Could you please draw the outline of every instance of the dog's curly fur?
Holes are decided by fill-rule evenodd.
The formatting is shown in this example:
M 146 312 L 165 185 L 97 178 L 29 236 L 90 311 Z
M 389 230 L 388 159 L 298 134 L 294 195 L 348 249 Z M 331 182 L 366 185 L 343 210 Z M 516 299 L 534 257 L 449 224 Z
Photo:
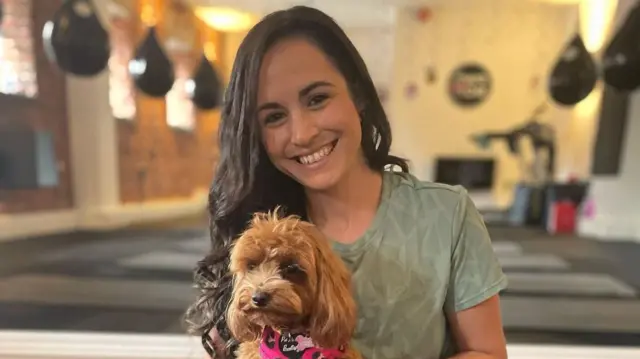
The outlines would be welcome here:
M 332 250 L 329 242 L 313 224 L 301 220 L 294 216 L 279 218 L 277 212 L 257 214 L 231 250 L 229 271 L 233 274 L 233 292 L 227 315 L 228 327 L 235 338 L 241 343 L 236 354 L 238 358 L 260 358 L 258 347 L 263 328 L 267 326 L 283 330 L 307 330 L 318 347 L 335 348 L 349 343 L 356 326 L 356 304 L 352 296 L 350 273 L 342 261 Z M 269 295 L 270 299 L 265 307 L 257 307 L 252 302 L 252 295 L 258 291 Z M 359 354 L 348 345 L 344 358 L 360 358 Z

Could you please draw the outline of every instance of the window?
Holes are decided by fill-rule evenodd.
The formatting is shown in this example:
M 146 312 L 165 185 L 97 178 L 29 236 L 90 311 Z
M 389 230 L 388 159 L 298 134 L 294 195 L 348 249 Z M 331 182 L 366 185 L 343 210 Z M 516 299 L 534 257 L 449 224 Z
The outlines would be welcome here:
M 33 44 L 31 13 L 32 0 L 3 0 L 3 7 L 4 14 L 0 29 L 0 93 L 30 97 L 35 97 L 38 93 Z
M 196 119 L 196 111 L 193 103 L 189 98 L 187 94 L 187 82 L 191 78 L 193 67 L 191 66 L 192 60 L 189 53 L 174 53 L 173 63 L 175 74 L 175 81 L 172 88 L 166 96 L 166 117 L 167 124 L 171 127 L 189 131 L 195 129 Z
M 131 76 L 128 70 L 128 64 L 134 55 L 134 45 L 133 41 L 134 27 L 134 22 L 128 12 L 124 9 L 121 14 L 113 14 L 110 18 L 111 30 L 110 28 L 111 55 L 108 66 L 109 70 L 109 98 L 112 114 L 115 118 L 125 120 L 133 120 L 136 115 L 136 90 Z

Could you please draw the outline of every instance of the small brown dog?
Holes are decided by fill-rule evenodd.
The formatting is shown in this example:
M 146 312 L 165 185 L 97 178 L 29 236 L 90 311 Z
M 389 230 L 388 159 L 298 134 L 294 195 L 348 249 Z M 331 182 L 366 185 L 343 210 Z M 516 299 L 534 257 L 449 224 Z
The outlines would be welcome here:
M 235 338 L 241 342 L 236 354 L 240 359 L 273 358 L 283 359 L 288 358 L 310 359 L 331 358 L 360 358 L 360 354 L 348 345 L 356 325 L 356 305 L 351 293 L 351 276 L 341 259 L 333 252 L 328 241 L 315 226 L 294 216 L 283 218 L 274 213 L 266 214 L 262 213 L 255 216 L 250 226 L 237 241 L 231 252 L 230 270 L 234 276 L 234 289 L 227 315 L 229 328 Z

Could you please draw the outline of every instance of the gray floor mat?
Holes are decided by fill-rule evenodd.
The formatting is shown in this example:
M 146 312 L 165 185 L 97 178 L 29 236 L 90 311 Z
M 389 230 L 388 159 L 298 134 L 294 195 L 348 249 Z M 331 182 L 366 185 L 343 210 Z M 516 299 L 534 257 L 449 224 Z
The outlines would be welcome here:
M 557 298 L 513 297 L 503 297 L 501 301 L 504 327 L 508 329 L 547 330 L 582 332 L 605 332 L 628 333 L 640 333 L 640 301 L 595 299 Z
M 196 266 L 197 262 L 203 258 L 203 255 L 199 253 L 190 253 L 170 251 L 153 251 L 150 252 L 122 259 L 117 261 L 118 266 L 121 266 L 127 268 L 132 268 L 152 270 L 171 270 L 192 272 Z
M 632 298 L 636 296 L 636 290 L 632 287 L 621 281 L 609 275 L 600 273 L 507 273 L 509 283 L 508 292 L 514 292 L 563 296 L 569 295 L 574 296 L 609 296 L 627 298 Z
M 209 252 L 211 245 L 210 240 L 208 236 L 201 236 L 198 237 L 180 241 L 177 245 L 180 249 L 187 251 L 199 253 L 202 256 Z
M 551 254 L 524 254 L 520 255 L 498 255 L 498 259 L 504 270 L 520 269 L 555 270 L 566 270 L 570 268 L 570 263 L 558 256 Z
M 100 306 L 110 308 L 184 310 L 196 298 L 188 293 L 195 293 L 190 282 L 122 280 L 82 278 L 51 275 L 21 275 L 8 278 L 0 281 L 0 302 L 11 302 L 53 304 L 77 306 Z
M 523 251 L 522 246 L 517 243 L 510 241 L 495 241 L 492 243 L 494 251 L 497 255 L 520 255 Z

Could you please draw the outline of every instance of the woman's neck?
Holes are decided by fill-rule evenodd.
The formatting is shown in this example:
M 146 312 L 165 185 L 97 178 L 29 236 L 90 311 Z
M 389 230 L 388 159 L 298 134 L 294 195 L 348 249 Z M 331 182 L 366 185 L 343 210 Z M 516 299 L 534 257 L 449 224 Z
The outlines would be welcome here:
M 361 168 L 352 170 L 334 187 L 325 191 L 306 191 L 309 217 L 324 233 L 334 240 L 345 243 L 352 243 L 361 236 L 371 224 L 376 213 L 380 200 L 382 189 L 382 174 L 371 170 L 367 165 Z

